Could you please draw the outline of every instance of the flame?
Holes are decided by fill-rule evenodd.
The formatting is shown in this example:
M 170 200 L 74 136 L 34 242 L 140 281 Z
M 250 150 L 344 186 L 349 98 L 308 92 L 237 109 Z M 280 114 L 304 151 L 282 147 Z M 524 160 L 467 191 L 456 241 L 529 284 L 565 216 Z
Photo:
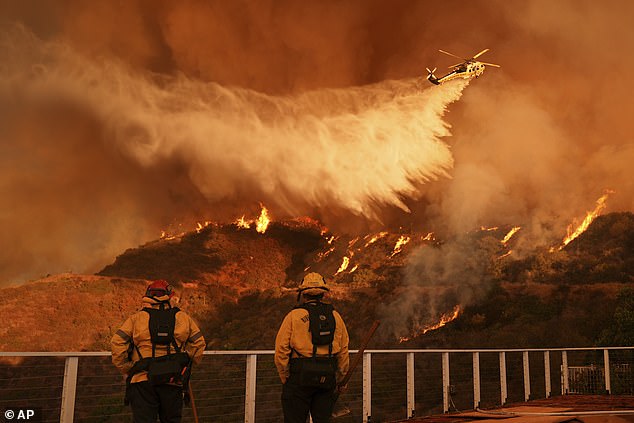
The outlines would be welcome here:
M 349 249 L 352 248 L 359 239 L 359 237 L 357 237 L 355 238 L 348 243 L 348 247 Z
M 349 273 L 352 273 L 356 271 L 358 267 L 358 264 L 356 265 L 351 269 Z
M 390 256 L 390 258 L 399 253 L 402 251 L 402 247 L 408 243 L 409 243 L 411 237 L 402 235 L 397 241 L 394 248 L 392 253 Z
M 436 330 L 444 326 L 458 317 L 461 311 L 460 305 L 456 305 L 451 313 L 447 313 L 442 315 L 439 322 L 426 326 L 421 329 L 416 331 L 417 333 L 410 337 L 400 337 L 399 340 L 400 343 L 408 341 L 413 338 L 418 336 L 423 335 L 431 331 Z
M 501 242 L 502 244 L 506 245 L 508 242 L 513 236 L 516 233 L 522 228 L 518 226 L 514 227 L 505 235 L 505 236 Z
M 177 235 L 172 235 L 168 234 L 165 230 L 161 230 L 161 234 L 159 239 L 167 241 L 177 239 L 177 238 L 182 236 L 186 234 L 184 232 Z
M 490 227 L 488 228 L 484 226 L 481 226 L 480 229 L 482 231 L 495 231 L 499 229 L 498 227 Z
M 509 250 L 509 251 L 502 255 L 497 258 L 500 259 L 501 259 L 506 257 L 512 254 L 513 250 Z
M 197 222 L 197 226 L 195 230 L 198 234 L 199 233 L 205 228 L 211 224 L 213 222 L 207 221 L 206 221 L 203 223 Z
M 433 232 L 429 232 L 426 236 L 422 237 L 421 238 L 422 241 L 431 241 L 435 240 L 435 237 Z
M 327 241 L 328 244 L 333 244 L 331 243 L 339 237 L 335 237 L 334 235 L 330 237 Z
M 350 260 L 346 255 L 345 257 L 344 255 L 343 260 L 341 265 L 335 274 L 336 275 L 346 270 L 350 262 Z
M 255 222 L 256 226 L 256 231 L 259 233 L 264 234 L 266 231 L 270 222 L 270 217 L 269 217 L 267 208 L 263 206 L 260 207 L 262 207 L 261 212 L 259 216 L 256 220 Z
M 246 220 L 244 214 L 243 216 L 236 220 L 234 223 L 238 228 L 249 229 L 250 227 L 250 223 Z
M 335 247 L 331 247 L 331 248 L 324 252 L 322 252 L 318 253 L 316 262 L 317 261 L 318 262 L 325 258 L 326 257 L 335 250 Z
M 378 240 L 384 237 L 389 233 L 387 232 L 380 232 L 372 237 L 365 245 L 364 248 L 374 243 Z
M 615 191 L 611 190 L 607 190 L 596 202 L 596 206 L 594 210 L 586 212 L 586 216 L 582 223 L 580 224 L 574 230 L 574 222 L 568 226 L 567 230 L 567 234 L 558 250 L 562 249 L 580 235 L 587 230 L 587 229 L 597 216 L 599 216 L 606 207 L 606 202 L 609 195 L 614 193 Z M 551 251 L 553 250 L 551 247 Z

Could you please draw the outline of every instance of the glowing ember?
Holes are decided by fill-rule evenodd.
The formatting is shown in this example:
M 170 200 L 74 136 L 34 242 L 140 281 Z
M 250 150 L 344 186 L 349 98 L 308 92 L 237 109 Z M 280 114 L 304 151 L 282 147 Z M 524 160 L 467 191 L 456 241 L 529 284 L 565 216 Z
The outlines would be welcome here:
M 577 226 L 575 230 L 574 226 L 575 222 L 568 226 L 567 230 L 567 234 L 558 250 L 562 249 L 572 241 L 584 232 L 585 232 L 595 218 L 605 209 L 606 205 L 606 201 L 609 195 L 616 191 L 610 190 L 606 190 L 605 194 L 603 195 L 597 200 L 595 209 L 592 211 L 588 211 L 585 218 L 582 223 Z
M 356 271 L 358 267 L 358 264 L 356 265 L 351 269 L 349 273 L 352 273 Z
M 348 243 L 348 248 L 352 248 L 353 245 L 354 247 L 354 245 L 359 239 L 359 237 L 357 237 L 355 238 Z
M 376 235 L 375 235 L 366 243 L 364 247 L 368 247 L 370 245 L 374 243 L 378 240 L 384 237 L 389 233 L 387 232 L 381 232 Z
M 456 305 L 451 313 L 447 313 L 442 315 L 439 322 L 431 325 L 426 326 L 419 330 L 416 330 L 417 333 L 411 337 L 402 337 L 398 339 L 400 343 L 408 341 L 413 338 L 418 336 L 423 335 L 431 331 L 436 330 L 444 326 L 458 317 L 461 311 L 460 305 Z
M 502 244 L 506 245 L 508 241 L 512 238 L 514 234 L 518 232 L 521 228 L 522 227 L 517 226 L 515 227 L 513 227 L 506 235 L 501 242 Z
M 433 232 L 429 232 L 426 236 L 422 237 L 421 240 L 426 241 L 431 241 L 435 240 L 435 236 L 434 236 Z
M 249 222 L 245 220 L 245 216 L 243 214 L 243 216 L 236 220 L 234 223 L 238 228 L 248 229 L 250 228 L 250 224 Z
M 213 222 L 207 221 L 206 221 L 203 223 L 197 222 L 196 232 L 199 233 L 205 228 L 211 224 Z
M 324 252 L 322 252 L 318 253 L 316 262 L 317 261 L 318 262 L 322 260 L 335 250 L 335 247 L 331 247 L 331 248 Z
M 256 226 L 256 231 L 259 233 L 264 234 L 266 231 L 270 222 L 270 218 L 268 214 L 268 211 L 266 207 L 262 206 L 262 209 L 260 215 L 256 220 L 255 222 Z
M 498 230 L 498 227 L 490 227 L 488 228 L 484 226 L 481 226 L 480 230 L 483 231 L 494 231 Z
M 392 257 L 402 251 L 402 247 L 408 243 L 409 243 L 411 237 L 407 236 L 403 236 L 403 234 L 397 241 L 390 257 Z
M 512 254 L 513 250 L 509 250 L 508 252 L 498 257 L 498 259 L 501 259 L 508 256 Z
M 332 244 L 333 241 L 337 239 L 337 237 L 335 237 L 334 235 L 330 237 L 327 241 L 328 244 Z
M 342 263 L 340 267 L 335 274 L 336 275 L 346 270 L 349 265 L 350 261 L 348 257 L 344 255 Z

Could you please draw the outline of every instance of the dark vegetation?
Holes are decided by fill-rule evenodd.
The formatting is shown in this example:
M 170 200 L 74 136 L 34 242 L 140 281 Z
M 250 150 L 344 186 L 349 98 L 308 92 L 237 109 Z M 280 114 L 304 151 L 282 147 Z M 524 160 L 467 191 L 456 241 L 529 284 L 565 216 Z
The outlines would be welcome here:
M 475 300 L 466 306 L 458 319 L 442 328 L 400 345 L 395 338 L 378 335 L 370 346 L 375 347 L 457 348 L 462 347 L 495 347 L 499 348 L 634 345 L 634 261 L 634 216 L 630 213 L 616 213 L 597 218 L 587 231 L 561 251 L 549 252 L 546 248 L 520 260 L 499 260 L 499 240 L 491 236 L 476 235 L 472 243 L 479 249 L 478 261 L 483 251 L 491 257 L 486 267 L 487 285 L 469 289 L 481 289 Z M 237 300 L 226 300 L 218 306 L 218 313 L 205 319 L 204 325 L 209 334 L 211 349 L 273 348 L 272 342 L 283 317 L 295 304 L 295 293 L 281 295 L 273 288 L 265 291 L 248 292 Z M 386 262 L 379 266 L 361 265 L 357 273 L 343 275 L 334 281 L 337 285 L 354 287 L 361 283 L 363 288 L 350 290 L 349 295 L 331 300 L 346 319 L 354 348 L 374 319 L 385 317 L 385 306 L 408 290 L 401 263 Z M 448 304 L 460 296 L 459 290 L 466 287 L 458 285 L 455 292 L 450 290 L 446 295 Z M 387 313 L 400 313 L 397 308 Z

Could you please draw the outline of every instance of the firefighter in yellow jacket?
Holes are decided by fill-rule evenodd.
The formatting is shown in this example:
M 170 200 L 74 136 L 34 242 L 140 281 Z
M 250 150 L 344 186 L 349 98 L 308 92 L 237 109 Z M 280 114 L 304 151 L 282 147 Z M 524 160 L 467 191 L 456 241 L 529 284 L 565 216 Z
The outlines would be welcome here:
M 282 393 L 282 404 L 285 423 L 305 423 L 309 413 L 315 423 L 329 423 L 335 400 L 336 390 L 341 388 L 339 384 L 348 370 L 349 364 L 348 344 L 349 339 L 346 327 L 340 314 L 329 304 L 321 302 L 328 289 L 323 278 L 319 273 L 309 273 L 304 278 L 298 290 L 298 305 L 286 315 L 277 334 L 274 360 L 283 386 Z
M 112 363 L 127 377 L 126 401 L 131 405 L 135 423 L 155 423 L 158 415 L 162 423 L 180 423 L 183 404 L 183 389 L 187 387 L 188 377 L 192 363 L 199 363 L 206 345 L 200 329 L 188 314 L 170 305 L 170 300 L 174 294 L 172 286 L 165 281 L 159 279 L 149 285 L 143 298 L 143 309 L 129 317 L 111 339 Z

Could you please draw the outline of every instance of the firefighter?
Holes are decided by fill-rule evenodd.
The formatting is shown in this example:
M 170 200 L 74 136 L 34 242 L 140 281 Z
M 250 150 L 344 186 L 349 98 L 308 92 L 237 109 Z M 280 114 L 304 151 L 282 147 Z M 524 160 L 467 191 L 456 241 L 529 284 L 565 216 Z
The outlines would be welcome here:
M 340 314 L 329 304 L 322 302 L 324 296 L 329 290 L 322 276 L 317 273 L 308 273 L 304 278 L 298 290 L 298 305 L 285 316 L 276 338 L 274 359 L 282 384 L 282 405 L 285 423 L 305 423 L 309 413 L 314 423 L 328 423 L 334 407 L 336 391 L 345 389 L 339 385 L 348 370 L 349 364 L 348 344 L 349 339 L 346 327 Z
M 131 405 L 134 423 L 155 423 L 158 415 L 161 423 L 180 423 L 181 419 L 184 394 L 186 401 L 189 375 L 193 363 L 199 363 L 206 345 L 202 334 L 197 325 L 188 314 L 171 305 L 170 301 L 174 294 L 173 287 L 164 280 L 156 280 L 149 284 L 142 300 L 144 308 L 129 317 L 111 339 L 112 363 L 127 377 L 125 403 Z

